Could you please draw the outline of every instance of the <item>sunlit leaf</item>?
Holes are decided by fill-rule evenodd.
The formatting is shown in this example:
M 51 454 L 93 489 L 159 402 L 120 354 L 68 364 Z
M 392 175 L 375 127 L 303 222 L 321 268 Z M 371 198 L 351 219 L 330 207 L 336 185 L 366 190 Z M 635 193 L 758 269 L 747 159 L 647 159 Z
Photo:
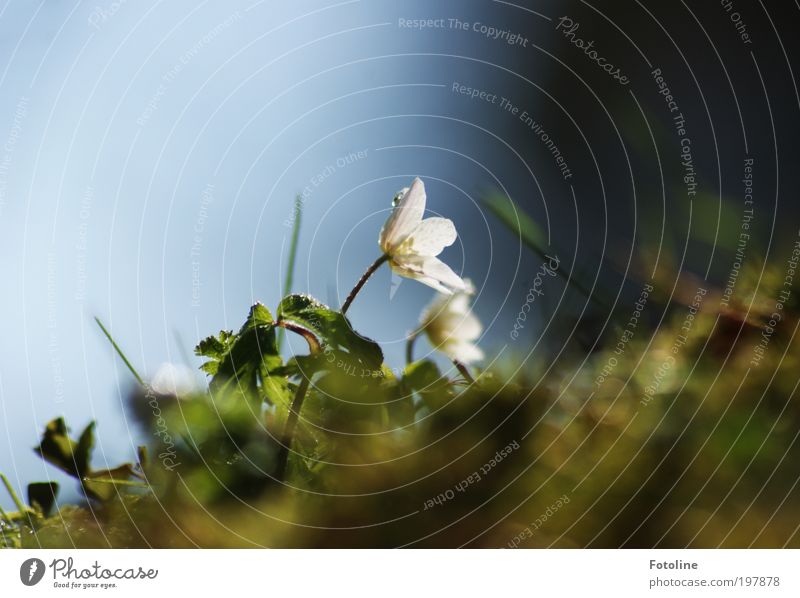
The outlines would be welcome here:
M 327 360 L 330 364 L 338 359 L 357 364 L 371 370 L 379 370 L 383 362 L 383 354 L 378 344 L 354 331 L 348 319 L 340 312 L 333 310 L 309 295 L 295 294 L 283 298 L 278 309 L 278 318 L 291 321 L 313 332 L 325 346 L 325 351 L 335 353 Z
M 280 374 L 273 374 L 284 364 L 278 352 L 274 319 L 268 309 L 258 302 L 252 306 L 244 325 L 237 334 L 223 330 L 218 336 L 205 338 L 195 349 L 195 353 L 211 359 L 200 367 L 213 376 L 209 388 L 216 394 L 237 391 L 246 398 L 257 398 L 270 404 L 287 402 L 289 393 L 286 379 Z

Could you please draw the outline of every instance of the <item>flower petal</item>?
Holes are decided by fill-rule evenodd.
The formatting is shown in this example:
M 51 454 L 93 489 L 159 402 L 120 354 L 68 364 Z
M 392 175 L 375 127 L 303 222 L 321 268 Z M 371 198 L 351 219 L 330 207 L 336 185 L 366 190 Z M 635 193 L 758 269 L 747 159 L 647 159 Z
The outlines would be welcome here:
M 399 265 L 393 262 L 389 262 L 393 271 L 401 276 L 418 281 L 436 290 L 444 296 L 452 295 L 453 291 L 443 285 L 439 281 L 424 275 L 419 272 Z
M 483 329 L 482 325 L 476 316 L 471 312 L 464 315 L 459 315 L 454 313 L 444 316 L 442 322 L 442 326 L 450 330 L 451 337 L 461 340 L 466 340 L 471 341 L 479 338 Z
M 483 359 L 484 355 L 483 351 L 473 343 L 465 342 L 456 342 L 454 343 L 447 343 L 441 346 L 440 350 L 452 359 L 467 364 Z
M 471 299 L 469 293 L 465 291 L 459 293 L 449 301 L 447 312 L 450 313 L 463 316 L 471 312 L 470 303 Z M 466 286 L 467 282 L 468 281 L 464 281 Z
M 453 297 L 452 295 L 440 294 L 435 296 L 432 300 L 423 310 L 420 317 L 420 324 L 423 328 L 437 320 L 443 312 L 449 306 L 449 302 Z
M 399 249 L 399 253 L 417 254 L 424 256 L 435 256 L 440 254 L 444 248 L 453 244 L 457 237 L 456 228 L 451 220 L 439 217 L 431 217 L 420 222 Z
M 452 290 L 463 291 L 467 288 L 464 281 L 448 266 L 436 257 L 422 256 L 422 272 L 424 275 L 437 280 Z
M 482 331 L 482 326 L 479 320 L 472 313 L 465 316 L 459 316 L 455 314 L 443 313 L 433 320 L 428 321 L 425 330 L 433 344 L 440 344 L 470 342 L 479 338 Z
M 399 254 L 433 256 L 439 255 L 445 247 L 448 247 L 454 243 L 458 235 L 453 221 L 446 218 L 427 218 L 418 224 L 408 237 L 395 251 Z
M 426 198 L 424 184 L 417 176 L 409 188 L 400 199 L 382 228 L 379 238 L 379 244 L 383 252 L 391 255 L 399 245 L 403 243 L 421 222 L 425 210 Z
M 436 257 L 413 255 L 397 255 L 392 258 L 390 265 L 396 273 L 406 277 L 415 279 L 444 293 L 451 294 L 453 290 L 464 291 L 466 287 L 464 281 L 448 266 Z
M 439 295 L 423 311 L 421 319 L 421 325 L 435 344 L 441 344 L 447 342 L 473 341 L 479 338 L 483 329 L 480 321 L 470 309 L 467 303 L 469 299 L 465 293 L 459 292 L 453 295 Z

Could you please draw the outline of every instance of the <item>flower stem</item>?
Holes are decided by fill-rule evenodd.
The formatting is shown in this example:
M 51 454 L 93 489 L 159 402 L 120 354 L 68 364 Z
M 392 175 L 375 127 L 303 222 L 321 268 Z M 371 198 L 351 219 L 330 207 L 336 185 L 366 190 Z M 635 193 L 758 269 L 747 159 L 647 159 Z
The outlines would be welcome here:
M 312 355 L 321 351 L 321 345 L 315 334 L 306 328 L 288 321 L 286 320 L 280 320 L 274 324 L 278 327 L 289 330 L 303 337 L 309 345 L 309 350 Z
M 407 340 L 406 347 L 406 354 L 405 352 L 407 366 L 414 362 L 413 355 L 414 345 L 417 338 L 419 334 L 419 329 L 410 334 Z
M 284 479 L 288 463 L 288 457 L 302 406 L 310 384 L 310 375 L 304 375 L 297 389 L 289 411 L 281 440 L 281 446 L 277 458 L 277 463 L 275 475 L 275 479 L 281 483 Z M 321 344 L 315 335 L 306 328 L 285 320 L 279 320 L 276 325 L 301 335 L 307 341 L 311 355 L 318 354 L 321 350 Z
M 385 262 L 389 260 L 389 256 L 385 254 L 377 259 L 365 272 L 350 293 L 342 306 L 341 313 L 346 313 L 355 297 L 373 273 Z
M 465 364 L 460 361 L 454 359 L 453 363 L 458 370 L 470 385 L 475 383 L 475 380 L 469 371 Z
M 289 453 L 299 418 L 300 411 L 310 384 L 310 377 L 304 376 L 298 387 L 289 412 L 281 441 L 281 445 L 278 457 L 278 463 L 276 468 L 275 477 L 277 481 L 283 482 L 287 469 Z

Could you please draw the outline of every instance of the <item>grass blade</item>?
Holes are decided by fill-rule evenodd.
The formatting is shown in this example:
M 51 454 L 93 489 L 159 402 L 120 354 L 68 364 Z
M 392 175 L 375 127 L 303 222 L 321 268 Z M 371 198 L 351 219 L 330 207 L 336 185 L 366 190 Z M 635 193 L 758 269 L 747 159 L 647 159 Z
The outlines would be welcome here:
M 4 521 L 8 528 L 14 528 L 15 526 L 11 519 L 4 509 L 0 506 L 0 520 Z
M 19 498 L 9 481 L 4 474 L 0 473 L 0 479 L 4 485 L 8 493 L 11 497 L 15 505 L 19 512 L 24 514 L 29 510 Z
M 89 477 L 83 477 L 82 481 L 93 484 L 95 483 L 108 484 L 112 484 L 118 486 L 127 486 L 145 488 L 150 488 L 149 483 L 135 481 L 109 478 Z
M 146 385 L 143 379 L 139 374 L 114 340 L 109 332 L 98 317 L 94 317 L 96 322 L 117 353 L 129 370 L 143 388 Z
M 541 258 L 546 259 L 549 244 L 545 232 L 530 216 L 518 209 L 510 198 L 500 193 L 495 192 L 485 195 L 482 201 L 483 205 L 509 229 L 518 236 L 522 243 Z M 571 277 L 560 268 L 555 271 L 563 280 L 602 308 L 607 309 L 606 303 L 597 297 L 597 292 L 593 293 L 573 276 Z
M 547 249 L 549 244 L 545 232 L 530 216 L 518 209 L 511 199 L 501 193 L 493 192 L 483 197 L 482 202 L 508 229 L 515 233 L 526 246 L 542 258 L 546 259 Z
M 300 195 L 295 197 L 294 211 L 294 219 L 284 283 L 282 291 L 282 297 L 290 294 L 292 290 L 298 243 L 301 220 L 302 208 L 302 199 Z M 282 345 L 285 332 L 283 328 L 279 328 L 277 335 L 277 342 L 279 351 Z

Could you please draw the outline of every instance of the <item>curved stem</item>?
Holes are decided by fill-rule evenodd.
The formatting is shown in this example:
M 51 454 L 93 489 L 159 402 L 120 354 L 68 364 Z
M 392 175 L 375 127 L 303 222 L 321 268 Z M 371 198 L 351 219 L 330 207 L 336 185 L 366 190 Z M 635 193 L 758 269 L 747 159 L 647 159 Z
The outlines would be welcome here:
M 276 326 L 296 333 L 304 338 L 308 344 L 310 353 L 315 354 L 321 351 L 321 345 L 315 334 L 306 328 L 294 323 L 284 320 L 280 320 L 275 323 Z
M 288 463 L 288 459 L 291 446 L 299 418 L 300 411 L 310 384 L 310 377 L 304 377 L 300 383 L 297 390 L 288 415 L 281 441 L 281 445 L 278 457 L 278 463 L 276 469 L 275 477 L 278 481 L 283 482 L 285 476 Z
M 469 384 L 475 384 L 475 379 L 473 378 L 465 364 L 457 360 L 453 360 L 453 363 L 459 371 Z
M 342 306 L 341 313 L 346 313 L 355 297 L 373 273 L 385 262 L 389 260 L 389 256 L 385 254 L 377 259 L 365 272 L 350 293 Z
M 414 362 L 413 354 L 415 341 L 419 335 L 420 331 L 416 330 L 410 334 L 407 340 L 406 347 L 405 358 L 406 356 L 406 364 L 409 365 Z
M 310 376 L 304 375 L 297 389 L 289 411 L 281 440 L 281 446 L 277 458 L 277 463 L 275 475 L 276 480 L 282 482 L 285 476 L 288 463 L 288 457 L 304 400 L 310 385 Z M 321 344 L 313 332 L 301 326 L 285 320 L 279 320 L 275 325 L 301 335 L 307 341 L 311 355 L 318 354 L 321 350 Z

